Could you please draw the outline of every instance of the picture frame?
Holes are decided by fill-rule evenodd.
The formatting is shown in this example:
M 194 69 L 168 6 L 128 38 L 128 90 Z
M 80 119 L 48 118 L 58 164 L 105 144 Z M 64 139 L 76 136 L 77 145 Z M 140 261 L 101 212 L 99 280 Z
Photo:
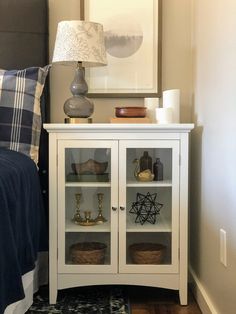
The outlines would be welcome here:
M 104 27 L 105 43 L 107 54 L 108 66 L 89 68 L 85 69 L 86 80 L 89 87 L 88 96 L 93 98 L 128 97 L 161 97 L 161 22 L 162 0 L 99 0 L 81 0 L 81 19 L 89 21 L 101 23 Z

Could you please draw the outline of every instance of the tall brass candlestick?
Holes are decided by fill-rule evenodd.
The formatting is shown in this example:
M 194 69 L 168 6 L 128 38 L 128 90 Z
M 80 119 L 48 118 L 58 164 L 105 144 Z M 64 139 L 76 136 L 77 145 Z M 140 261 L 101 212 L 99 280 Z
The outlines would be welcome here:
M 104 194 L 102 193 L 97 193 L 98 203 L 98 215 L 95 220 L 96 222 L 96 223 L 100 224 L 98 223 L 103 223 L 107 221 L 107 219 L 105 219 L 102 213 L 103 204 Z
M 80 214 L 80 204 L 82 196 L 82 193 L 77 193 L 75 194 L 76 204 L 76 211 L 73 218 L 72 219 L 73 222 L 77 224 L 81 222 L 82 220 L 82 218 Z

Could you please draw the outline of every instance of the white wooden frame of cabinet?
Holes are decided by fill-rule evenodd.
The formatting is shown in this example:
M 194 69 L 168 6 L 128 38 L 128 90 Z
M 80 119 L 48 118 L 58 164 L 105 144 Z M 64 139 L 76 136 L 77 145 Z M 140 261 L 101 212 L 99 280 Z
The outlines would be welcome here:
M 122 273 L 150 273 L 154 274 L 159 273 L 177 273 L 179 265 L 178 257 L 179 239 L 179 163 L 179 140 L 145 140 L 121 140 L 119 146 L 119 164 L 123 166 L 119 168 L 119 206 L 126 207 L 127 201 L 126 203 L 127 186 L 150 187 L 158 188 L 159 187 L 172 187 L 172 208 L 171 212 L 172 222 L 170 227 L 164 228 L 158 224 L 153 226 L 149 225 L 135 227 L 137 233 L 146 230 L 146 232 L 152 232 L 157 234 L 161 232 L 171 232 L 171 254 L 172 260 L 171 264 L 163 265 L 165 264 L 155 265 L 148 265 L 126 264 L 126 241 L 127 239 L 126 234 L 128 230 L 126 223 L 126 213 L 127 209 L 119 212 L 119 243 L 120 247 L 119 262 L 119 271 Z M 158 182 L 154 181 L 150 182 L 139 182 L 127 184 L 126 180 L 127 154 L 127 149 L 130 148 L 151 148 L 155 149 L 170 148 L 172 151 L 172 178 L 171 182 L 160 181 Z
M 49 270 L 50 292 L 49 290 L 50 303 L 55 303 L 57 296 L 57 290 L 72 287 L 99 284 L 123 284 L 142 285 L 166 288 L 179 290 L 180 302 L 183 305 L 187 304 L 187 270 L 188 220 L 188 149 L 189 133 L 193 127 L 193 124 L 169 124 L 165 125 L 151 124 L 143 124 L 139 125 L 133 124 L 123 124 L 119 125 L 109 124 L 83 124 L 79 125 L 65 124 L 45 124 L 44 127 L 49 133 L 49 187 L 50 191 L 49 206 L 50 207 L 49 218 L 50 223 L 49 230 L 50 237 L 49 242 Z M 81 140 L 89 140 L 175 140 L 179 141 L 180 170 L 179 179 L 179 268 L 177 273 L 138 274 L 126 273 L 102 273 L 96 274 L 60 273 L 58 269 L 58 258 L 57 254 L 58 248 L 58 194 L 59 192 L 57 183 L 58 181 L 58 145 L 61 140 Z
M 117 216 L 118 212 L 111 210 L 110 213 L 110 220 L 109 224 L 87 227 L 79 226 L 68 222 L 65 224 L 66 220 L 65 213 L 65 187 L 81 187 L 85 188 L 96 187 L 109 187 L 111 195 L 111 204 L 117 207 L 118 201 L 118 196 L 117 192 L 118 188 L 118 170 L 117 166 L 118 146 L 118 142 L 113 141 L 75 140 L 58 141 L 58 191 L 61 191 L 58 194 L 58 225 L 60 228 L 58 231 L 58 245 L 60 246 L 58 250 L 58 273 L 113 273 L 117 272 L 118 232 Z M 110 182 L 66 182 L 65 171 L 65 148 L 89 149 L 92 148 L 96 149 L 99 148 L 111 149 L 111 167 Z M 110 232 L 110 253 L 111 263 L 97 266 L 97 265 L 75 265 L 65 263 L 65 234 L 68 232 L 75 232 L 79 233 L 88 232 Z

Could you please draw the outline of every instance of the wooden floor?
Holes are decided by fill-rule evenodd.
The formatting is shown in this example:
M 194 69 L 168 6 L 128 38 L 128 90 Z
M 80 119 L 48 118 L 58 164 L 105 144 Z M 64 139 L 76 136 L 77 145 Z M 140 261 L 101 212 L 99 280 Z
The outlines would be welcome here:
M 202 314 L 198 306 L 190 293 L 189 294 L 189 301 L 187 306 L 179 306 L 179 296 L 178 292 L 170 290 L 156 288 L 128 286 L 128 292 L 131 308 L 131 314 Z

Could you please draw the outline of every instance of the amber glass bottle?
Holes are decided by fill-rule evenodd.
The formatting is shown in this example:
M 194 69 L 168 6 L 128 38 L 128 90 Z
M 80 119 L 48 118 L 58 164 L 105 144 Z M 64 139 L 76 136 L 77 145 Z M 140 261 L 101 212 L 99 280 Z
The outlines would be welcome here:
M 140 171 L 143 171 L 149 169 L 152 173 L 152 159 L 150 155 L 149 157 L 148 151 L 144 151 L 143 155 L 140 159 Z
M 160 158 L 156 158 L 156 162 L 153 165 L 154 181 L 162 181 L 163 179 L 163 165 L 161 161 L 160 162 Z

